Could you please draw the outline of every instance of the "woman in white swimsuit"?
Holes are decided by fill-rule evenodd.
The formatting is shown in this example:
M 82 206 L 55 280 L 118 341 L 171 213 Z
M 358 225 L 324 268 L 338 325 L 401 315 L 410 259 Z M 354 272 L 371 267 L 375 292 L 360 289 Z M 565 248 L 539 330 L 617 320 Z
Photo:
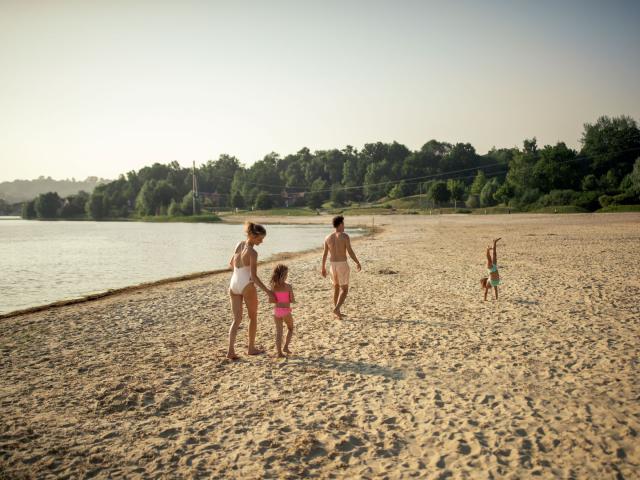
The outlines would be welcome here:
M 243 308 L 242 304 L 244 299 L 250 321 L 248 332 L 248 355 L 263 354 L 264 350 L 256 348 L 255 343 L 257 328 L 258 299 L 255 285 L 259 286 L 271 298 L 275 298 L 273 293 L 259 278 L 257 274 L 257 261 L 258 255 L 254 247 L 262 243 L 266 234 L 265 227 L 247 221 L 244 229 L 247 236 L 247 240 L 239 243 L 229 263 L 233 271 L 229 290 L 233 319 L 229 332 L 229 342 L 227 358 L 235 361 L 239 358 L 234 349 L 237 333 L 242 320 Z

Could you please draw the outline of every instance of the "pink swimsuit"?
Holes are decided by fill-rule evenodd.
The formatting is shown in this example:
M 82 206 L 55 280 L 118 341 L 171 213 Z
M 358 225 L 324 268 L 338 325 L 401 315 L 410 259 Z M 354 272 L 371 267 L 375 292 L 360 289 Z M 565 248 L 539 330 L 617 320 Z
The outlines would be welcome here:
M 289 291 L 275 291 L 274 293 L 276 297 L 276 303 L 290 303 Z M 274 309 L 274 314 L 276 318 L 281 318 L 285 316 L 290 314 L 292 310 L 290 307 L 280 307 L 276 306 Z

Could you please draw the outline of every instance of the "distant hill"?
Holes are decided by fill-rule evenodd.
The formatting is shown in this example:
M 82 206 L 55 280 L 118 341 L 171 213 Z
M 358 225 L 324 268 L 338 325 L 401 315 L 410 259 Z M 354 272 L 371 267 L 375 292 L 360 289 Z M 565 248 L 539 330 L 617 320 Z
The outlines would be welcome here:
M 75 194 L 82 190 L 88 193 L 92 193 L 96 185 L 109 182 L 110 180 L 103 179 L 96 177 L 89 177 L 82 181 L 76 181 L 75 179 L 55 180 L 50 177 L 42 176 L 34 180 L 16 180 L 9 182 L 0 182 L 0 198 L 9 203 L 21 202 L 31 200 L 41 193 L 53 192 L 57 192 L 60 197 L 64 197 Z

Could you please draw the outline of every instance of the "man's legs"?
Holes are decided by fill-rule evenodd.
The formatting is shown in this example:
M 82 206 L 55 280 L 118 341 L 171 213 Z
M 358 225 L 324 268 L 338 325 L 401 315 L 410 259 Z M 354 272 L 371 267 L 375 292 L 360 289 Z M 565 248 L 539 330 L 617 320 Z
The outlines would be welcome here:
M 334 289 L 334 295 L 333 300 L 334 308 L 338 303 L 338 301 L 340 293 L 340 285 L 336 284 L 333 285 Z
M 341 285 L 339 288 L 340 292 L 339 295 L 334 311 L 334 315 L 335 315 L 340 318 L 342 318 L 342 313 L 341 315 L 340 309 L 344 302 L 347 296 L 349 287 L 347 286 L 349 285 Z

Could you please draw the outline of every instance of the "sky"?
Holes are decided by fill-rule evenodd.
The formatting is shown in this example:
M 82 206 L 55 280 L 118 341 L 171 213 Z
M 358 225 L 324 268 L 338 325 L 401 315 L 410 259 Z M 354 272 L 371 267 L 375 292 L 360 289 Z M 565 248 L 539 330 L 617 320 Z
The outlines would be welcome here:
M 97 177 L 112 179 L 156 162 L 178 161 L 182 166 L 198 165 L 227 153 L 249 166 L 272 151 L 284 156 L 305 147 L 314 150 L 396 141 L 415 151 L 430 139 L 471 143 L 481 155 L 491 148 L 520 146 L 525 138 L 537 137 L 539 146 L 563 141 L 577 149 L 585 122 L 594 122 L 600 115 L 629 115 L 640 122 L 640 1 L 496 1 L 322 0 L 266 1 L 0 0 L 0 182 L 49 176 L 55 179 Z

